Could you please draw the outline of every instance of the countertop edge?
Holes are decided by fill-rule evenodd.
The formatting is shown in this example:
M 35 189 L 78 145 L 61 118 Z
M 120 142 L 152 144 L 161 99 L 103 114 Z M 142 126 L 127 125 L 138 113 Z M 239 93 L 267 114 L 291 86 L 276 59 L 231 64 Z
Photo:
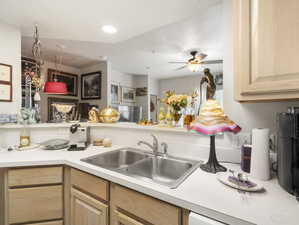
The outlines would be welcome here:
M 149 126 L 145 126 L 139 125 L 135 123 L 120 122 L 116 123 L 93 123 L 85 122 L 81 123 L 78 123 L 82 126 L 87 126 L 93 128 L 117 128 L 143 130 L 169 132 L 181 134 L 190 134 L 197 135 L 197 134 L 187 130 L 186 128 L 180 127 L 165 127 L 157 125 Z M 25 126 L 31 129 L 41 129 L 62 128 L 69 128 L 73 123 L 43 123 L 39 124 L 34 124 Z M 23 125 L 19 124 L 3 124 L 5 125 L 0 125 L 0 130 L 13 129 L 19 129 L 24 127 Z

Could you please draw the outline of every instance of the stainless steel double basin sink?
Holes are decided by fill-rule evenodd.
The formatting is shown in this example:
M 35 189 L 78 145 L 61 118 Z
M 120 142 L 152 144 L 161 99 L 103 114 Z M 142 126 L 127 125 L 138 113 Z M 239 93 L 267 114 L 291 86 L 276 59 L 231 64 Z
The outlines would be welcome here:
M 110 170 L 115 171 L 128 176 L 143 180 L 152 182 L 166 186 L 170 188 L 176 188 L 194 171 L 200 166 L 200 162 L 187 159 L 180 158 L 168 156 L 166 157 L 160 155 L 156 156 L 150 153 L 131 148 L 124 148 L 109 152 L 82 159 L 81 161 Z

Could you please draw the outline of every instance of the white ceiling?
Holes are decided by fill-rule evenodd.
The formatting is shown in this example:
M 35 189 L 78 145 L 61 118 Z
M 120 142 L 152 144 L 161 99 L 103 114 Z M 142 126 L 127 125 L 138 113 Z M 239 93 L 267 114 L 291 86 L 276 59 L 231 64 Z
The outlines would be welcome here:
M 0 20 L 21 28 L 22 36 L 22 54 L 31 55 L 33 24 L 38 23 L 42 39 L 43 51 L 45 59 L 52 61 L 58 50 L 57 45 L 65 45 L 63 60 L 64 64 L 80 68 L 94 63 L 98 60 L 103 60 L 103 55 L 111 62 L 114 69 L 127 73 L 140 74 L 150 74 L 159 78 L 174 76 L 180 76 L 191 73 L 186 69 L 179 71 L 174 70 L 181 65 L 168 64 L 169 61 L 180 61 L 189 59 L 188 52 L 192 49 L 197 49 L 207 54 L 209 59 L 222 59 L 222 0 L 141 0 L 111 0 L 107 1 L 99 0 L 80 1 L 70 0 L 28 0 L 24 1 L 12 0 L 1 0 Z M 119 31 L 114 35 L 104 34 L 101 30 L 102 24 L 111 24 L 117 27 Z M 210 66 L 212 71 L 217 72 L 222 71 L 222 65 Z

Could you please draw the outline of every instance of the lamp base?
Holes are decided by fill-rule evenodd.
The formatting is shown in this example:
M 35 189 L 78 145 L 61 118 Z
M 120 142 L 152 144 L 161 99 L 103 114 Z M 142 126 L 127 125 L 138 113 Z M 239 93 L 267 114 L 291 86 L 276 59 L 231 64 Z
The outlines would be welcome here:
M 208 163 L 200 165 L 200 167 L 203 171 L 211 173 L 224 172 L 228 171 L 226 170 L 228 169 L 223 166 L 219 164 L 215 164 L 211 163 L 208 162 Z
M 215 145 L 215 136 L 210 136 L 210 153 L 208 162 L 204 164 L 200 165 L 200 168 L 204 171 L 211 173 L 224 172 L 228 171 L 227 170 L 224 166 L 220 165 L 218 161 L 216 156 Z

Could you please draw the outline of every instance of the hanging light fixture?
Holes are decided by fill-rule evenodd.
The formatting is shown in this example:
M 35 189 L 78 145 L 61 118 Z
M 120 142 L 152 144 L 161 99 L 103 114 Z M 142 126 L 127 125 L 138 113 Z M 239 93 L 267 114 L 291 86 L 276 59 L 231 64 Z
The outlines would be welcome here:
M 58 64 L 62 65 L 62 47 L 60 47 L 60 49 L 61 53 L 59 58 L 58 57 L 56 54 L 55 59 L 55 68 L 56 70 L 53 79 L 53 81 L 50 81 L 46 82 L 44 89 L 44 92 L 50 94 L 66 94 L 68 93 L 66 84 L 63 82 L 58 82 L 56 76 L 60 71 L 58 68 Z M 60 61 L 59 59 L 60 58 Z
M 197 72 L 199 71 L 201 66 L 200 62 L 199 62 L 196 60 L 192 61 L 189 61 L 187 64 L 188 69 L 192 72 Z
M 39 34 L 37 25 L 35 25 L 34 34 L 34 42 L 32 48 L 32 52 L 34 59 L 39 67 L 40 68 L 44 63 L 43 59 L 42 58 L 42 51 L 41 42 L 39 38 Z M 68 94 L 66 84 L 63 82 L 58 82 L 57 79 L 54 79 L 54 81 L 46 82 L 44 86 L 44 93 L 49 94 Z

